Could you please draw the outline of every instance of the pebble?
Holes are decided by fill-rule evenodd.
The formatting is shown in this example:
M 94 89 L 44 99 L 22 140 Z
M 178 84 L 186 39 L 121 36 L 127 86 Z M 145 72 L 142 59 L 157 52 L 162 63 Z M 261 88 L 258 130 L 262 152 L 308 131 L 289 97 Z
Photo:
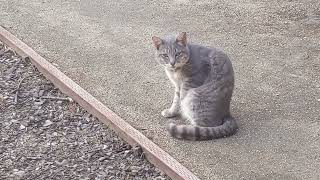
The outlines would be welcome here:
M 59 65 L 55 63 L 52 63 L 53 66 L 58 67 L 59 67 Z
M 154 179 L 155 180 L 165 180 L 167 179 L 161 176 L 159 176 Z
M 38 94 L 38 96 L 41 96 L 39 97 L 43 96 L 43 95 L 45 91 L 46 90 L 40 90 Z
M 25 119 L 27 120 L 23 120 L 19 123 L 22 125 L 26 127 L 29 125 L 29 120 Z
M 45 113 L 43 112 L 45 111 L 41 109 L 37 109 L 39 110 L 36 110 L 34 114 L 37 115 Z
M 19 121 L 15 119 L 14 119 L 10 121 L 12 122 L 10 123 L 17 123 Z
M 103 161 L 109 158 L 107 157 L 101 157 L 97 160 L 102 161 Z
M 69 162 L 65 159 L 64 158 L 61 162 L 57 161 L 55 161 L 56 164 L 61 166 L 64 165 L 65 165 Z
M 129 168 L 131 171 L 132 172 L 139 172 L 141 169 L 141 167 L 136 166 L 132 166 Z
M 65 116 L 64 115 L 63 113 L 59 115 L 58 118 L 61 119 Z
M 20 177 L 24 175 L 25 173 L 25 171 L 20 170 L 16 169 L 12 170 L 14 171 L 13 174 L 17 176 L 21 176 Z
M 25 126 L 21 124 L 20 123 L 20 128 L 19 126 L 20 130 L 27 128 L 25 127 L 27 126 Z
M 10 122 L 5 122 L 4 125 L 6 126 L 10 126 L 12 124 L 11 120 Z
M 44 127 L 51 126 L 49 125 L 53 124 L 53 122 L 49 120 L 46 120 L 44 124 L 43 125 Z
M 34 104 L 39 106 L 40 105 L 44 104 L 45 101 L 43 100 L 38 101 L 34 102 Z

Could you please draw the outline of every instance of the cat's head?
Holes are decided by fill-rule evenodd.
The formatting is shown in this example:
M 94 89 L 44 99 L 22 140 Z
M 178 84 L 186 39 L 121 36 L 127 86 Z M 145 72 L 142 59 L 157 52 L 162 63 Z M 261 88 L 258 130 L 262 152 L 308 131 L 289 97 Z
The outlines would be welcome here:
M 183 32 L 176 36 L 168 36 L 164 38 L 160 38 L 155 36 L 152 37 L 153 43 L 156 49 L 156 58 L 159 63 L 167 68 L 174 69 L 179 68 L 183 66 L 188 62 L 189 58 L 189 50 L 187 44 L 187 39 L 186 34 L 187 33 Z

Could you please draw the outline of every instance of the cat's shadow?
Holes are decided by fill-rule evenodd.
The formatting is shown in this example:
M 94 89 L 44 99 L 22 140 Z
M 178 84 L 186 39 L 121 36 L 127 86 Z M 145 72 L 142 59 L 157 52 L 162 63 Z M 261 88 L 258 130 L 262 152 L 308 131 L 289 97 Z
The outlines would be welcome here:
M 182 119 L 181 115 L 180 115 L 173 117 L 169 118 L 165 118 L 167 119 L 167 123 L 183 124 L 189 124 L 189 122 L 183 118 Z

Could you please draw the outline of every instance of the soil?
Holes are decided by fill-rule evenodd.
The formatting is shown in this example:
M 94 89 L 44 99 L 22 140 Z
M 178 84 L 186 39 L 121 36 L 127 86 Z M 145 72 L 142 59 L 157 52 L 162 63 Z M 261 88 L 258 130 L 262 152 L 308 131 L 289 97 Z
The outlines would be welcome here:
M 133 148 L 82 108 L 70 98 L 63 94 L 34 67 L 28 59 L 23 59 L 14 52 L 7 46 L 0 42 L 0 117 L 1 121 L 0 126 L 0 179 L 160 179 L 169 179 L 166 175 L 162 173 L 146 160 L 142 151 L 138 148 Z

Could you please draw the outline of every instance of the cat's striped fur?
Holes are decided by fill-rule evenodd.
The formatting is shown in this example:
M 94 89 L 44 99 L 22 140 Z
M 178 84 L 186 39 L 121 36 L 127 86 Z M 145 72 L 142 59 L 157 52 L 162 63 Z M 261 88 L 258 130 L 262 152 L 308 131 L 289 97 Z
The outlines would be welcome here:
M 219 50 L 198 45 L 187 43 L 186 37 L 186 33 L 181 33 L 177 36 L 169 36 L 162 39 L 153 36 L 153 42 L 156 48 L 156 59 L 165 67 L 165 71 L 170 80 L 175 87 L 175 92 L 172 105 L 169 109 L 162 111 L 162 115 L 167 118 L 179 115 L 189 121 L 191 125 L 178 125 L 171 123 L 168 126 L 168 130 L 172 137 L 190 140 L 206 140 L 226 137 L 232 135 L 236 132 L 238 127 L 236 122 L 230 113 L 230 103 L 234 86 L 234 75 L 231 62 L 226 54 Z
M 236 132 L 237 128 L 237 124 L 234 119 L 233 117 L 226 117 L 222 125 L 213 127 L 194 126 L 192 125 L 177 125 L 173 123 L 169 123 L 168 127 L 167 127 L 170 134 L 174 137 L 180 139 L 192 140 L 196 141 L 201 140 L 208 140 L 221 138 L 230 136 L 234 134 Z

